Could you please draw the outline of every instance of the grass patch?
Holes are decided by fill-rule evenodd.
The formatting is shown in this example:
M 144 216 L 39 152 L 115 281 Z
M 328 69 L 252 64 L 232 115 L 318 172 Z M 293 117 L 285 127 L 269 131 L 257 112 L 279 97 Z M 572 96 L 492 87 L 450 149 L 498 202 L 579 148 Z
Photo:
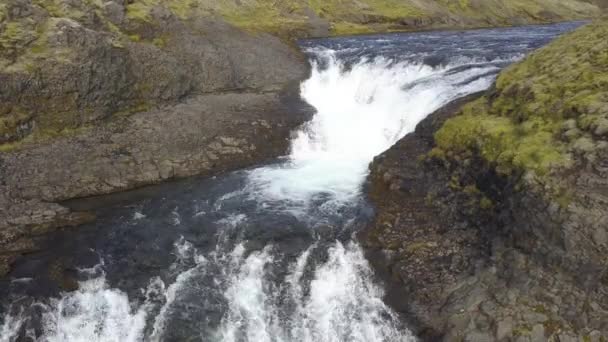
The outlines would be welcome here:
M 463 107 L 460 115 L 447 121 L 435 136 L 437 147 L 431 154 L 436 157 L 475 151 L 488 161 L 496 165 L 498 171 L 507 175 L 515 170 L 533 171 L 538 175 L 547 175 L 553 169 L 573 166 L 573 155 L 593 153 L 596 146 L 595 140 L 606 139 L 598 134 L 604 132 L 604 121 L 608 114 L 608 39 L 608 20 L 595 23 L 563 37 L 501 73 L 496 82 L 496 88 L 491 94 Z M 580 132 L 568 139 L 563 137 L 565 126 L 572 132 Z M 566 196 L 561 202 L 566 206 L 568 201 Z
M 18 52 L 32 42 L 37 39 L 37 33 L 32 29 L 33 25 L 29 19 L 24 21 L 14 21 L 6 23 L 0 33 L 0 55 L 7 56 L 15 59 L 18 54 Z

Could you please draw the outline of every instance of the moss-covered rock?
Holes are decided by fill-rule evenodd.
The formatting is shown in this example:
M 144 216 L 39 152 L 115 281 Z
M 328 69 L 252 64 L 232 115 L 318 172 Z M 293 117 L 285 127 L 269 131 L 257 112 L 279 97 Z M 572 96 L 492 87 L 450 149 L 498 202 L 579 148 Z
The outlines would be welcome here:
M 459 154 L 474 149 L 489 162 L 496 164 L 498 169 L 506 174 L 516 170 L 544 175 L 574 165 L 573 161 L 577 156 L 593 154 L 596 149 L 596 142 L 605 139 L 608 108 L 608 21 L 604 20 L 592 24 L 571 34 L 559 38 L 553 43 L 529 56 L 526 60 L 507 69 L 498 77 L 495 89 L 486 96 L 464 107 L 461 115 L 448 121 L 436 134 L 437 149 L 436 155 L 451 153 Z
M 196 2 L 146 0 L 124 3 L 87 0 L 8 0 L 2 4 L 2 17 L 6 19 L 0 22 L 0 150 L 11 151 L 33 143 L 42 143 L 78 132 L 84 128 L 97 125 L 112 119 L 166 104 L 172 104 L 189 95 L 232 90 L 276 90 L 295 75 L 305 73 L 305 62 L 291 46 L 270 35 L 251 35 L 220 20 Z M 279 61 L 278 65 L 267 64 L 267 60 Z M 241 51 L 250 51 L 245 56 Z

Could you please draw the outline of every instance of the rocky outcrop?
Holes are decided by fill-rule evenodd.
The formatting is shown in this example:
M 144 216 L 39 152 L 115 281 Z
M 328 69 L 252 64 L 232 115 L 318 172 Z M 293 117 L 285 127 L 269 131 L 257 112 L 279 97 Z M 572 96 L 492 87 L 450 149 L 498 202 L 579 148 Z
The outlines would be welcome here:
M 145 111 L 160 105 L 176 103 L 189 96 L 222 92 L 261 92 L 278 91 L 288 83 L 304 78 L 307 72 L 306 61 L 297 51 L 276 38 L 266 34 L 250 35 L 220 20 L 209 18 L 195 18 L 185 21 L 161 5 L 152 8 L 145 18 L 129 17 L 128 5 L 111 2 L 105 4 L 106 13 L 91 7 L 86 1 L 56 2 L 59 9 L 51 7 L 52 1 L 35 3 L 15 0 L 5 3 L 7 18 L 3 23 L 4 48 L 0 56 L 0 144 L 21 141 L 28 138 L 37 141 L 58 135 L 66 135 L 77 129 L 119 116 Z M 27 31 L 32 36 L 25 41 L 19 39 Z M 4 150 L 13 148 L 9 144 Z
M 605 36 L 608 21 L 594 23 L 562 38 L 533 54 L 523 62 L 509 68 L 500 75 L 494 88 L 476 101 L 455 103 L 432 115 L 420 124 L 417 129 L 372 163 L 369 189 L 371 198 L 377 207 L 377 219 L 361 237 L 373 263 L 390 284 L 389 299 L 398 309 L 409 314 L 422 337 L 429 340 L 498 341 L 600 341 L 608 339 L 608 243 L 607 169 L 608 147 L 602 127 L 608 106 L 605 82 L 608 71 Z
M 48 1 L 11 0 L 0 4 L 0 204 L 0 274 L 6 273 L 8 264 L 19 254 L 36 250 L 36 236 L 63 227 L 74 226 L 92 219 L 89 213 L 74 213 L 56 203 L 63 200 L 105 194 L 192 175 L 209 175 L 254 164 L 286 152 L 290 131 L 309 117 L 311 109 L 299 99 L 298 82 L 306 78 L 308 73 L 307 61 L 290 43 L 265 33 L 250 34 L 215 16 L 184 16 L 179 7 L 147 1 L 145 9 L 128 2 Z
M 7 256 L 4 261 L 10 261 L 14 252 L 28 252 L 35 248 L 33 237 L 60 227 L 77 225 L 93 218 L 87 213 L 73 213 L 53 202 L 74 198 L 110 193 L 177 178 L 198 175 L 209 175 L 254 164 L 284 153 L 293 127 L 306 120 L 310 112 L 307 107 L 291 107 L 289 103 L 299 104 L 297 98 L 290 99 L 288 94 L 234 94 L 200 95 L 177 105 L 137 114 L 87 130 L 77 136 L 67 137 L 12 153 L 0 154 L 0 175 L 2 179 L 2 190 L 0 218 L 1 241 L 0 248 Z

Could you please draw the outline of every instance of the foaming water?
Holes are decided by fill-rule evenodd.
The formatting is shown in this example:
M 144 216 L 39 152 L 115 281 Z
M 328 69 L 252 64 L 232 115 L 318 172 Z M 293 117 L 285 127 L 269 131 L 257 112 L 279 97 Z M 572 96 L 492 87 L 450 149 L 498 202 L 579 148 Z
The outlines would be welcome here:
M 341 38 L 300 42 L 312 62 L 312 76 L 301 85 L 301 97 L 317 109 L 313 119 L 294 133 L 290 154 L 276 163 L 207 180 L 166 186 L 159 195 L 128 204 L 101 209 L 98 222 L 80 231 L 61 234 L 49 255 L 64 259 L 94 258 L 96 263 L 76 263 L 79 290 L 48 295 L 44 278 L 36 278 L 48 270 L 31 266 L 41 262 L 39 258 L 22 267 L 27 271 L 7 285 L 10 300 L 3 302 L 0 342 L 61 341 L 135 342 L 190 341 L 263 342 L 415 341 L 403 318 L 383 301 L 384 292 L 353 236 L 370 217 L 361 189 L 370 161 L 416 127 L 423 118 L 452 100 L 489 88 L 499 70 L 560 33 L 576 27 L 571 23 L 545 27 Z
M 290 203 L 293 211 L 305 215 L 308 203 L 323 193 L 339 205 L 349 204 L 360 192 L 360 186 L 368 171 L 368 164 L 375 156 L 383 152 L 408 133 L 413 131 L 418 123 L 430 113 L 456 98 L 487 89 L 500 69 L 497 65 L 505 61 L 501 60 L 480 63 L 467 58 L 459 58 L 447 65 L 432 67 L 417 61 L 396 62 L 382 57 L 371 59 L 364 58 L 350 67 L 336 57 L 336 50 L 315 50 L 319 61 L 314 63 L 312 75 L 301 87 L 301 97 L 318 110 L 313 119 L 300 130 L 293 141 L 288 162 L 275 167 L 258 168 L 250 172 L 250 185 L 254 190 L 250 192 L 262 201 Z
M 118 341 L 133 342 L 142 340 L 143 330 L 145 326 L 146 312 L 143 308 L 138 310 L 133 310 L 127 295 L 116 289 L 110 289 L 103 276 L 101 277 L 80 283 L 80 287 L 77 291 L 70 293 L 59 299 L 52 300 L 42 316 L 44 337 L 39 340 L 46 342 L 58 342 L 71 341 L 76 342 L 105 341 Z

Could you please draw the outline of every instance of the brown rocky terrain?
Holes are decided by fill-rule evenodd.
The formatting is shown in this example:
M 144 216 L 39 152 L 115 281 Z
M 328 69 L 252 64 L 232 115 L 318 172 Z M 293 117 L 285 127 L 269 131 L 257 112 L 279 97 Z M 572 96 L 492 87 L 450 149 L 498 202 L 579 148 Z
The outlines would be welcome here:
M 608 63 L 604 37 L 608 24 L 604 21 L 589 25 L 558 40 L 502 73 L 493 89 L 476 100 L 465 99 L 449 105 L 420 123 L 416 130 L 374 161 L 371 167 L 369 194 L 377 209 L 377 219 L 360 238 L 368 248 L 371 260 L 390 285 L 389 300 L 398 309 L 409 314 L 424 340 L 470 341 L 605 341 L 608 337 L 608 213 L 606 185 L 608 153 L 604 125 L 606 113 L 606 78 Z
M 309 117 L 311 109 L 298 99 L 298 82 L 307 76 L 308 66 L 304 57 L 290 44 L 268 34 L 249 34 L 219 19 L 207 17 L 184 19 L 170 9 L 160 5 L 151 9 L 146 19 L 128 17 L 127 2 L 107 2 L 98 9 L 83 1 L 33 1 L 11 0 L 1 4 L 0 44 L 3 48 L 0 53 L 0 246 L 0 274 L 7 272 L 7 263 L 20 253 L 36 249 L 33 237 L 64 226 L 74 226 L 93 218 L 89 214 L 72 212 L 57 203 L 62 200 L 110 193 L 181 177 L 210 174 L 247 166 L 284 153 L 287 147 L 290 131 Z

